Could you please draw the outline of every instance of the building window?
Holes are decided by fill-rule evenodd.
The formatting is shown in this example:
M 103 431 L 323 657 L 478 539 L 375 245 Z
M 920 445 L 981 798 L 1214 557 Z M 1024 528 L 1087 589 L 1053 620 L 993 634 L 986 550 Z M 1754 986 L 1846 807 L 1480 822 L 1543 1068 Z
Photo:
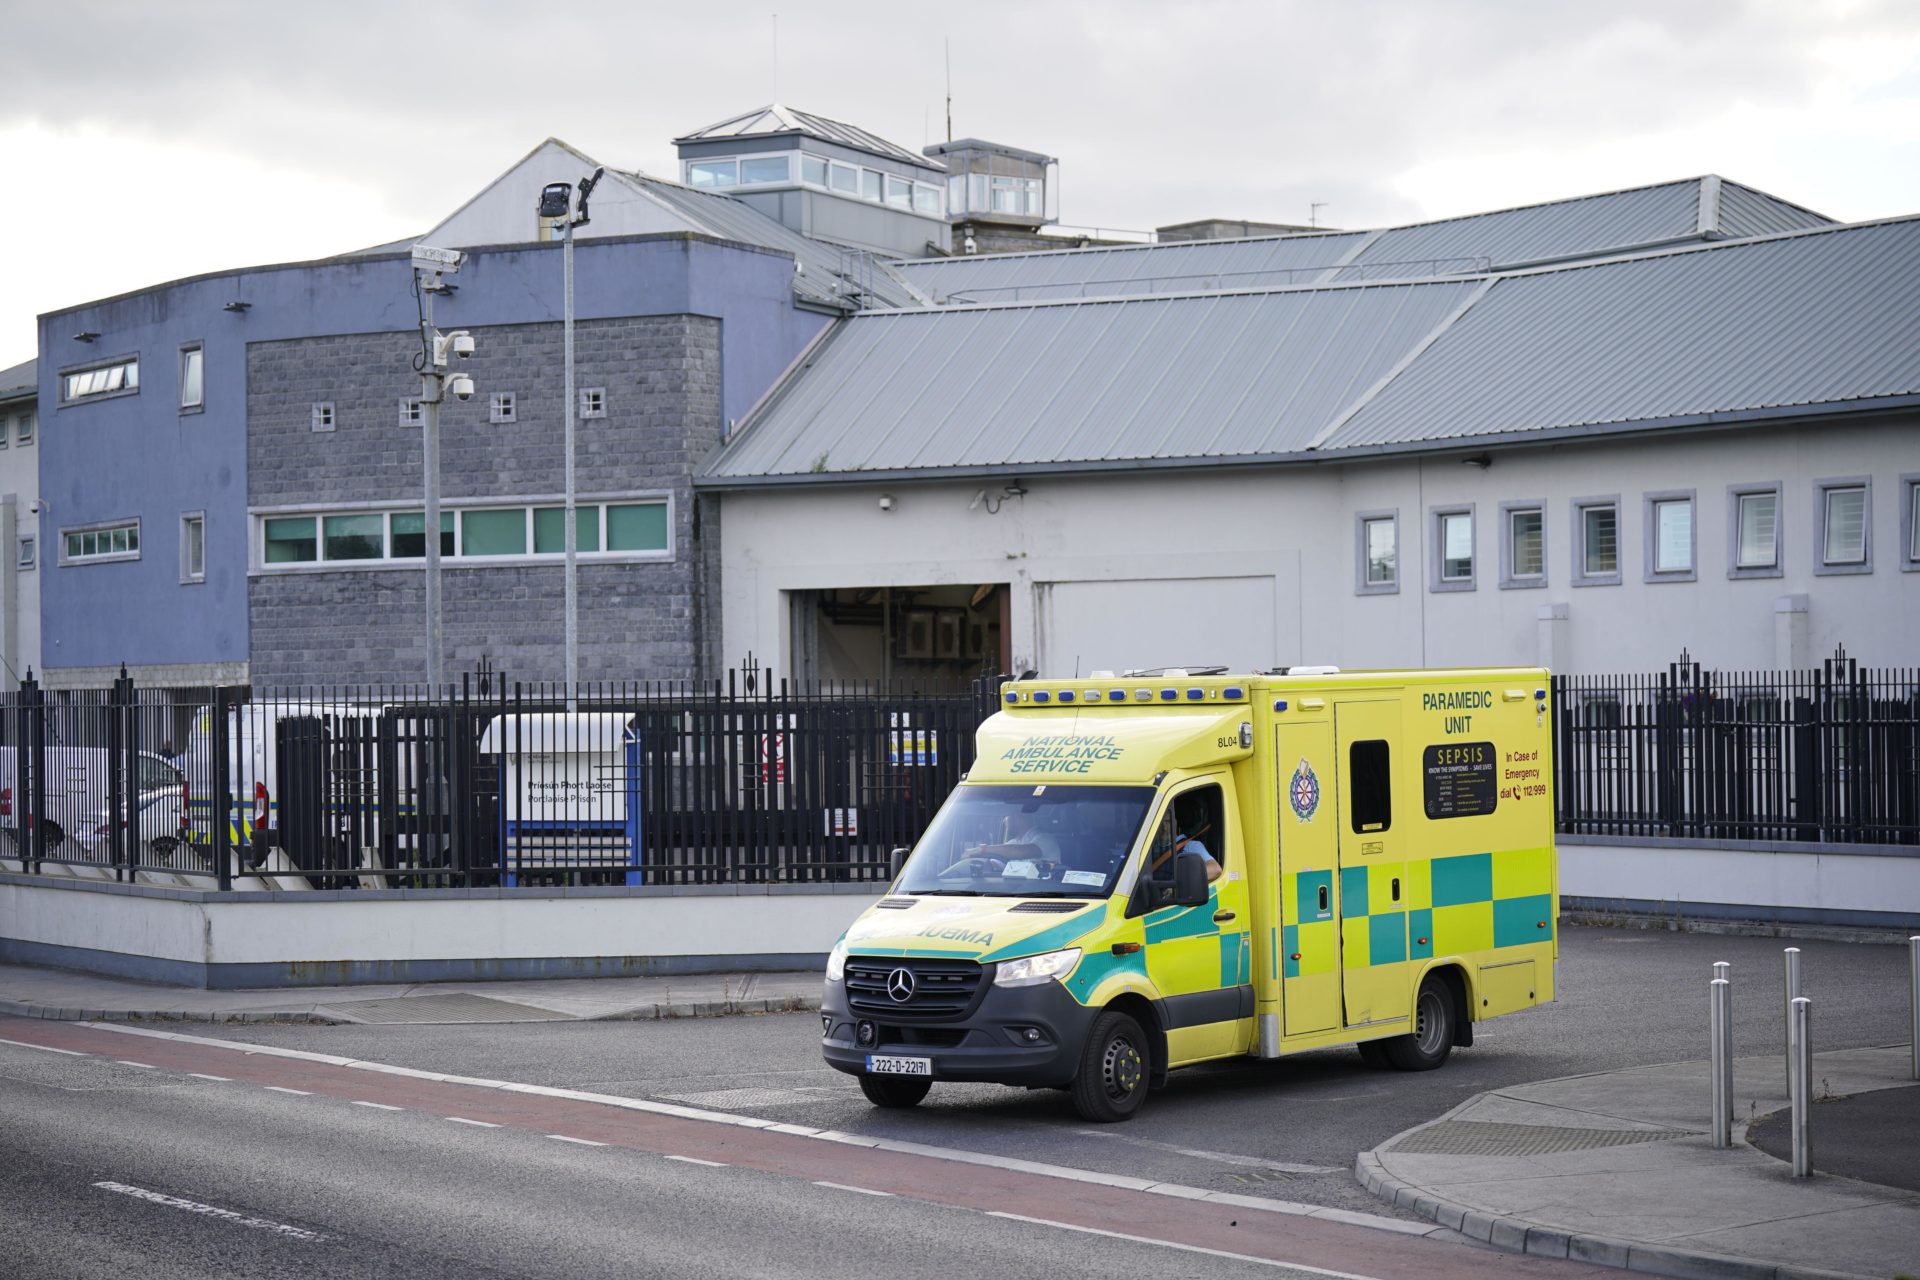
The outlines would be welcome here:
M 205 519 L 203 511 L 182 514 L 180 529 L 180 579 L 183 584 L 202 583 L 205 579 Z
M 711 189 L 731 187 L 739 183 L 738 161 L 734 160 L 694 161 L 687 166 L 687 184 L 697 188 Z
M 425 553 L 424 516 L 420 511 L 355 511 L 316 515 L 265 516 L 260 520 L 262 566 L 345 563 L 367 568 L 370 561 L 417 561 Z M 564 509 L 558 505 L 473 507 L 442 511 L 441 555 L 459 559 L 561 557 L 564 553 Z M 671 553 L 668 502 L 664 499 L 613 501 L 603 499 L 576 505 L 576 553 L 591 558 L 658 556 Z
M 1469 505 L 1464 507 L 1433 510 L 1432 518 L 1431 590 L 1438 592 L 1475 590 L 1474 507 Z
M 604 388 L 587 388 L 579 391 L 579 416 L 584 419 L 601 418 L 606 417 L 606 400 Z
M 1645 498 L 1643 577 L 1647 581 L 1693 581 L 1697 579 L 1696 566 L 1697 544 L 1694 490 L 1648 493 Z
M 333 402 L 320 402 L 312 404 L 310 412 L 310 427 L 313 432 L 332 432 L 335 428 L 335 410 Z
M 1729 490 L 1729 510 L 1730 578 L 1777 577 L 1782 575 L 1780 549 L 1780 516 L 1781 486 L 1775 484 L 1736 486 Z
M 882 174 L 869 169 L 861 169 L 861 197 L 865 200 L 877 203 L 882 201 Z
M 329 561 L 372 560 L 385 558 L 384 534 L 385 520 L 380 513 L 346 515 L 330 515 L 323 519 L 324 558 Z
M 791 154 L 785 155 L 744 158 L 740 160 L 739 179 L 741 185 L 777 183 L 790 183 L 792 179 Z
M 490 404 L 489 421 L 493 424 L 512 424 L 516 422 L 516 404 L 514 392 L 497 392 L 492 394 Z
M 136 393 L 139 387 L 139 363 L 137 357 L 125 357 L 113 362 L 75 371 L 63 372 L 61 376 L 62 401 L 69 403 L 91 398 Z
M 912 184 L 909 180 L 891 175 L 885 175 L 885 202 L 891 206 L 910 209 L 912 205 Z
M 1819 544 L 1815 560 L 1816 575 L 1860 574 L 1872 572 L 1871 517 L 1871 480 L 1861 476 L 1816 481 Z
M 1621 583 L 1619 533 L 1619 501 L 1617 496 L 1576 499 L 1573 504 L 1574 520 L 1574 586 L 1615 585 Z
M 801 157 L 801 175 L 804 183 L 824 188 L 828 186 L 829 162 L 823 158 L 803 153 Z
M 62 563 L 75 564 L 138 559 L 140 553 L 139 524 L 138 520 L 62 531 Z
M 1356 590 L 1358 594 L 1389 594 L 1398 592 L 1398 529 L 1397 510 L 1360 512 L 1357 518 L 1356 567 Z
M 22 446 L 31 445 L 34 440 L 36 417 L 35 413 L 31 411 L 15 419 L 16 437 L 17 443 Z
M 913 189 L 913 208 L 916 213 L 934 217 L 944 217 L 944 193 L 939 186 L 920 183 L 915 183 Z
M 318 559 L 317 520 L 313 517 L 289 517 L 270 519 L 263 521 L 264 541 L 264 562 L 269 565 L 291 563 L 310 562 Z
M 399 400 L 399 425 L 404 426 L 416 426 L 422 424 L 422 402 L 416 398 Z
M 37 538 L 33 536 L 22 536 L 17 539 L 16 558 L 17 569 L 27 571 L 35 569 L 37 565 Z
M 828 185 L 833 190 L 857 196 L 860 190 L 860 175 L 861 171 L 858 167 L 837 162 L 831 162 L 829 166 L 829 176 Z
M 1534 500 L 1501 503 L 1501 588 L 1506 589 L 1538 588 L 1547 585 L 1544 501 Z
M 204 408 L 204 351 L 201 345 L 193 344 L 180 348 L 180 407 L 184 412 Z
M 390 558 L 401 559 L 424 558 L 426 548 L 424 512 L 396 512 L 389 515 L 390 539 Z M 443 511 L 441 515 L 441 538 L 440 555 L 450 557 L 456 554 L 455 518 L 452 512 Z
M 1902 497 L 1901 515 L 1902 529 L 1901 538 L 1902 558 L 1901 569 L 1909 572 L 1920 571 L 1920 475 L 1911 474 L 1900 477 Z

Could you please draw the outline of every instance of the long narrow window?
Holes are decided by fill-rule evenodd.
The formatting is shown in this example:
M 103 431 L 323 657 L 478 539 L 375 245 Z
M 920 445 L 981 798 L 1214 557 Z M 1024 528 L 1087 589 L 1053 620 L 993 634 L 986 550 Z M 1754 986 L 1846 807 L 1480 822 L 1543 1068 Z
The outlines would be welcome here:
M 129 357 L 88 369 L 63 373 L 61 384 L 63 402 L 72 402 L 92 397 L 128 393 L 139 390 L 139 362 L 137 357 Z
M 365 565 L 369 562 L 417 560 L 425 555 L 425 519 L 420 511 L 397 510 L 266 516 L 259 519 L 260 563 L 268 567 L 326 563 Z M 440 554 L 451 559 L 561 557 L 565 548 L 564 509 L 557 505 L 443 509 Z M 592 558 L 658 557 L 672 552 L 667 500 L 583 502 L 576 507 L 576 552 Z
M 1867 512 L 1867 490 L 1864 484 L 1824 486 L 1823 563 L 1829 566 L 1853 566 L 1866 564 L 1868 547 Z
M 180 579 L 182 583 L 199 583 L 205 581 L 205 518 L 203 513 L 193 512 L 181 516 Z
M 140 553 L 139 521 L 132 521 L 81 529 L 62 530 L 62 561 L 71 564 L 137 559 Z
M 204 350 L 199 344 L 182 347 L 180 354 L 180 406 L 182 410 L 198 409 L 204 407 Z
M 1778 522 L 1780 494 L 1777 486 L 1764 489 L 1735 493 L 1734 571 L 1774 572 L 1780 567 Z

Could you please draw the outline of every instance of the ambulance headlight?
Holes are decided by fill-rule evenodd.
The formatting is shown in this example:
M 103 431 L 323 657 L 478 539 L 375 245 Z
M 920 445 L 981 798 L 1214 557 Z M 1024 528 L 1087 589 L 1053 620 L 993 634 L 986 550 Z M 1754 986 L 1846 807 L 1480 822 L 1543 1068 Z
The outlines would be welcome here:
M 826 979 L 831 982 L 843 982 L 847 952 L 846 944 L 843 939 L 835 944 L 828 957 L 826 969 Z
M 1060 950 L 998 963 L 993 984 L 1000 987 L 1029 987 L 1062 978 L 1074 968 L 1082 953 L 1080 948 L 1068 948 Z

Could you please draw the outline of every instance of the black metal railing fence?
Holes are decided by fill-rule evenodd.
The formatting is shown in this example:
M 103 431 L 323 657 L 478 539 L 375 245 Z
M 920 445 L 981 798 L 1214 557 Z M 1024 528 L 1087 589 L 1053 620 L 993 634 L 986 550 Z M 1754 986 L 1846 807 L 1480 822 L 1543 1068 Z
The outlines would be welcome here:
M 972 761 L 975 730 L 996 707 L 999 679 L 983 675 L 967 692 L 795 684 L 750 668 L 706 683 L 611 682 L 580 685 L 570 701 L 561 685 L 512 682 L 485 671 L 430 699 L 422 686 L 254 690 L 243 687 L 140 689 L 124 675 L 106 690 L 48 691 L 30 678 L 0 701 L 0 855 L 32 871 L 60 865 L 75 874 L 222 888 L 373 888 L 586 886 L 883 881 L 891 876 L 893 848 L 911 844 Z
M 1663 674 L 1555 677 L 1553 683 L 1557 828 L 1569 834 L 1920 845 L 1920 669 L 1864 669 L 1841 650 L 1815 670 L 1708 672 L 1684 655 Z

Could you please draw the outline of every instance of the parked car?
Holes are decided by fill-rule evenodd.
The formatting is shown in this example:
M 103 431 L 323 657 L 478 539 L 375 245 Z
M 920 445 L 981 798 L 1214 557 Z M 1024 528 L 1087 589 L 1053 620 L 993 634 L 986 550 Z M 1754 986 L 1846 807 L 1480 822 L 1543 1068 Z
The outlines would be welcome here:
M 105 747 L 48 746 L 45 750 L 44 812 L 41 816 L 45 852 L 50 856 L 80 861 L 108 861 L 111 852 L 110 751 Z M 187 803 L 186 776 L 179 767 L 161 755 L 142 751 L 135 760 L 140 863 L 171 865 L 185 842 Z M 17 747 L 0 747 L 0 829 L 11 851 L 23 851 L 27 840 L 27 799 L 21 789 Z

